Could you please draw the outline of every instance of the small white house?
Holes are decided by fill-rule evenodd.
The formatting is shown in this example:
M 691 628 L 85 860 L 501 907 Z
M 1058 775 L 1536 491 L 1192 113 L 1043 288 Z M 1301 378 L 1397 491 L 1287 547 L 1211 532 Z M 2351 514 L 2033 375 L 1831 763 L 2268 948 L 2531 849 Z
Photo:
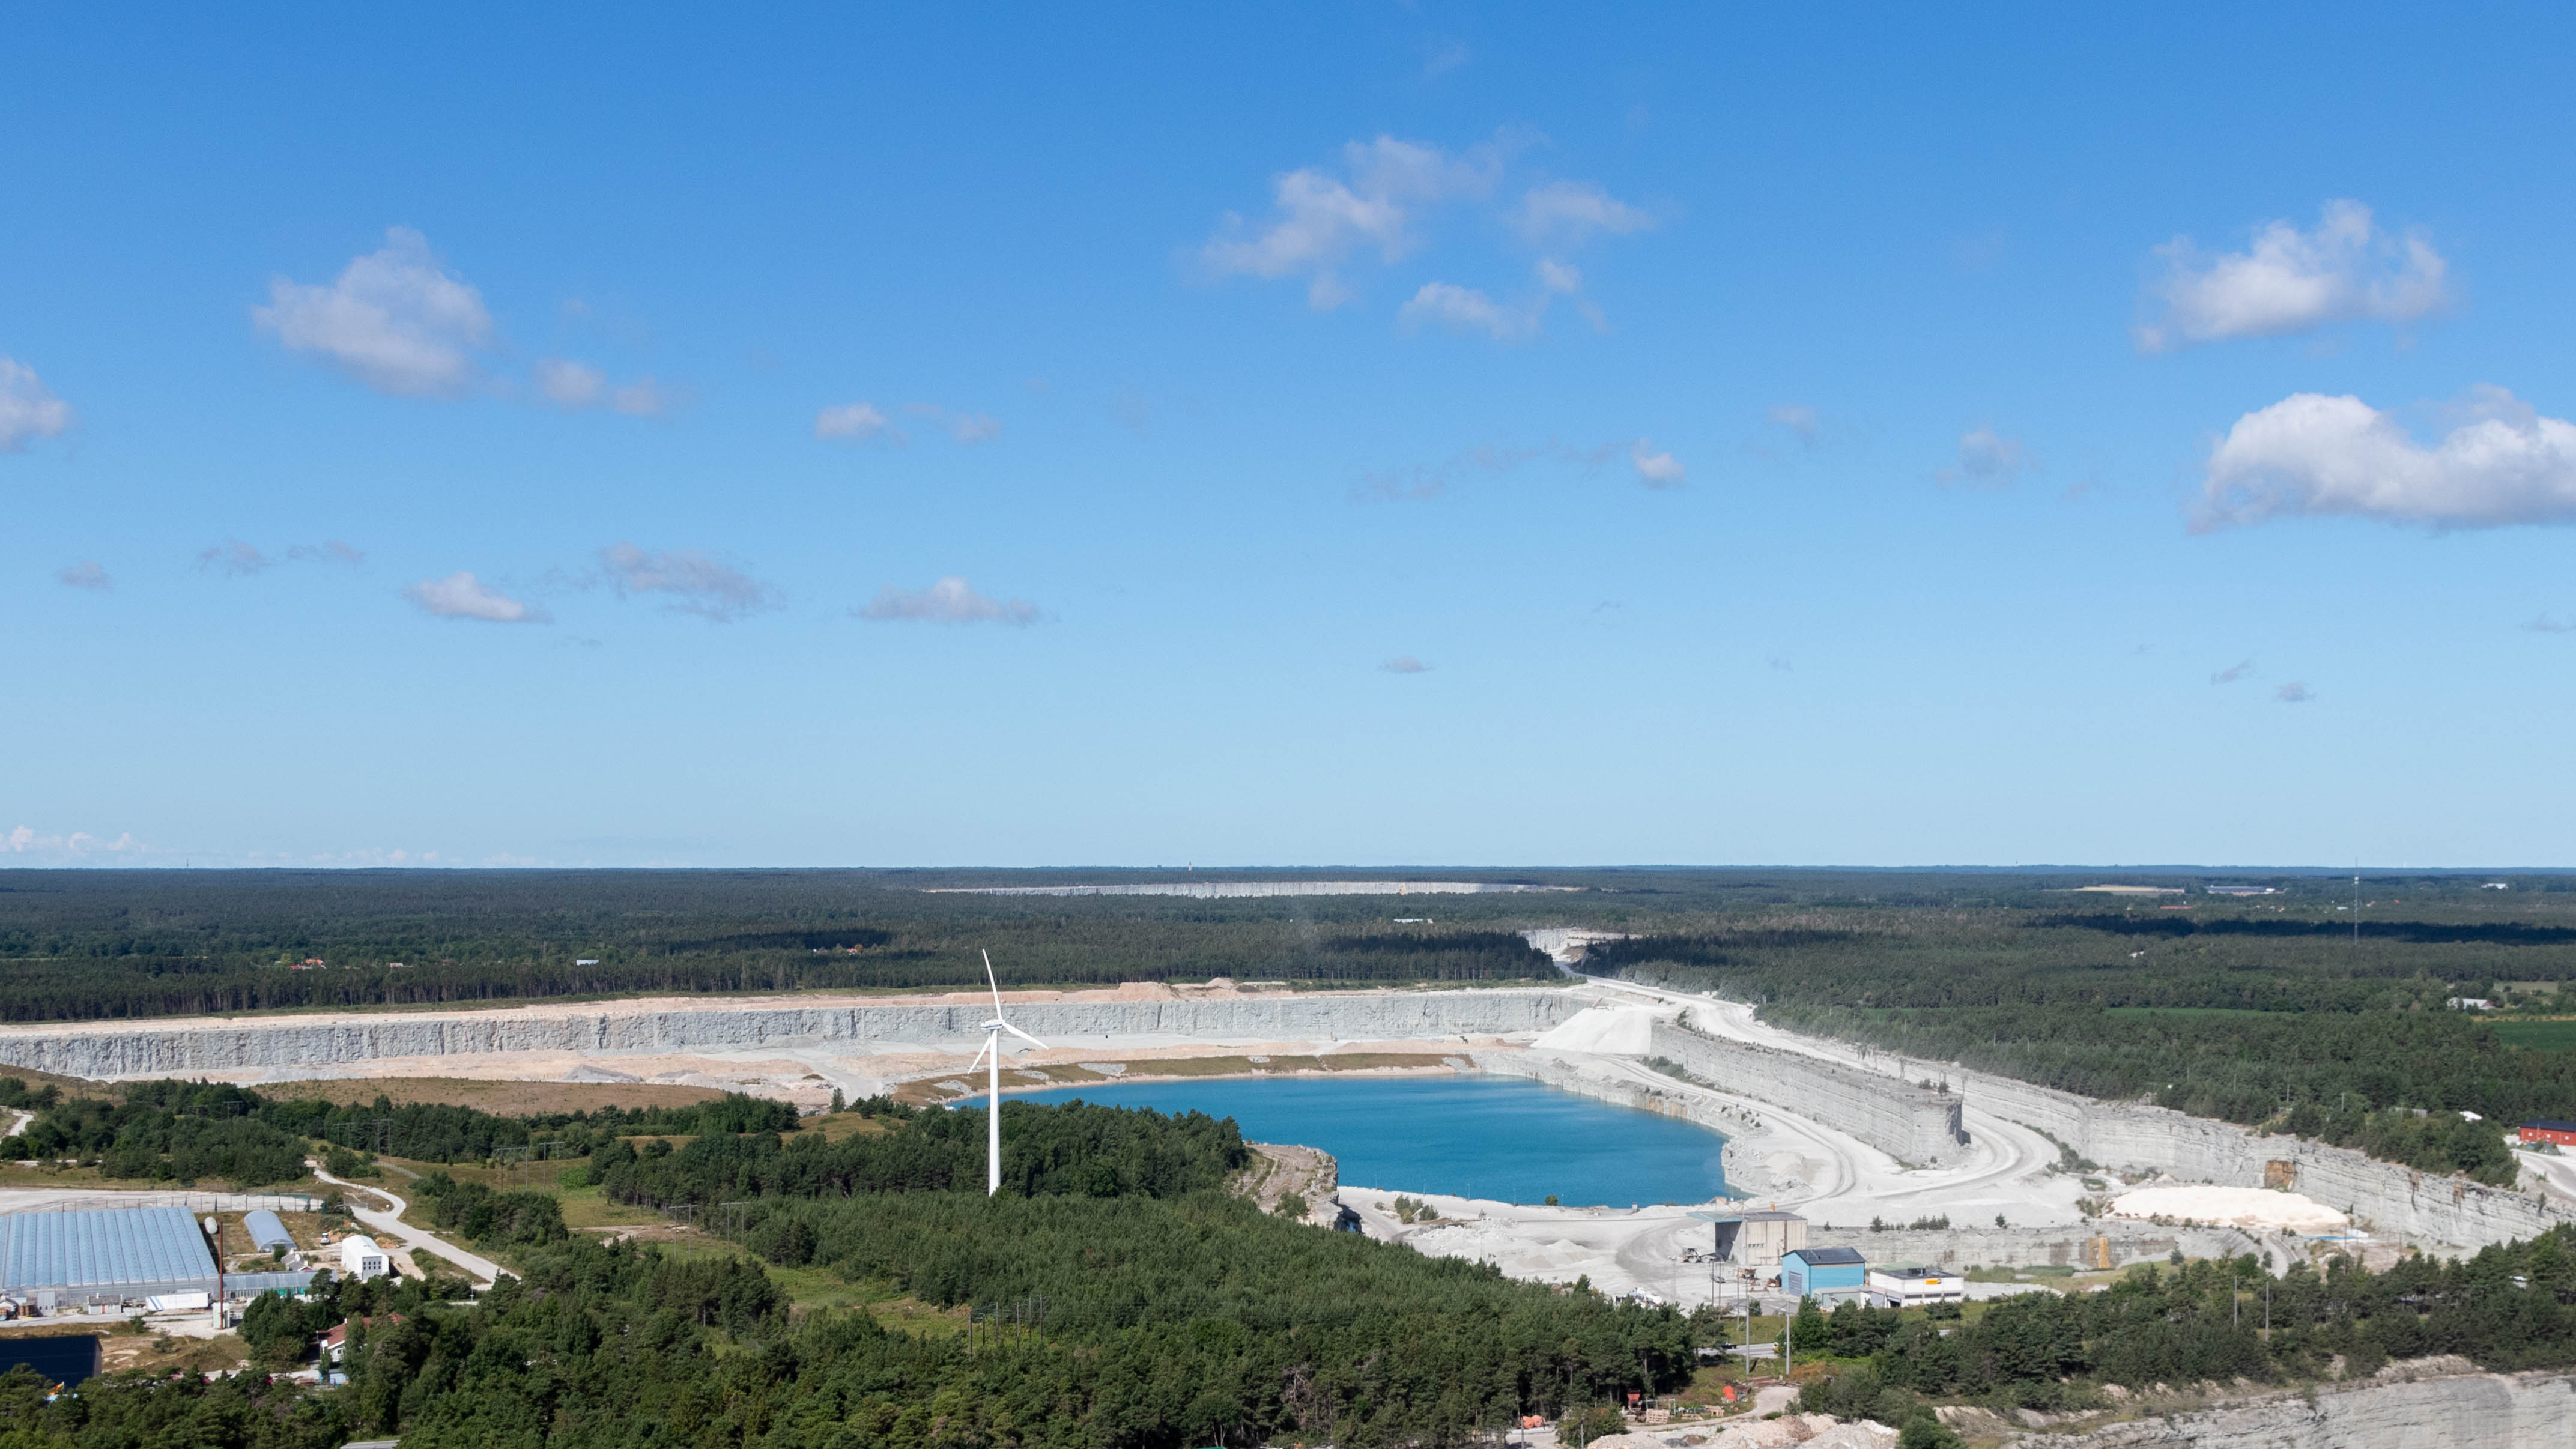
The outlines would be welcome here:
M 350 1235 L 338 1244 L 343 1276 L 358 1278 L 386 1276 L 391 1270 L 390 1257 L 370 1238 L 363 1235 Z

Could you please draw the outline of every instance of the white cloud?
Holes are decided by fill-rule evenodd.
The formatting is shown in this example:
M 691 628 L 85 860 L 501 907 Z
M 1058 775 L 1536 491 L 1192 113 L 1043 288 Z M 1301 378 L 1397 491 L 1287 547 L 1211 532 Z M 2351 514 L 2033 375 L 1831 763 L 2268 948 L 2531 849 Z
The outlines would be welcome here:
M 863 439 L 875 437 L 885 432 L 889 425 L 887 417 L 873 405 L 862 401 L 826 407 L 818 412 L 814 426 L 814 436 L 818 439 Z
M 718 622 L 730 622 L 748 614 L 778 606 L 775 588 L 693 549 L 648 551 L 625 541 L 603 549 L 600 555 L 612 586 L 620 596 L 648 593 L 668 594 L 679 600 L 668 607 Z
M 60 569 L 56 575 L 57 582 L 67 587 L 104 591 L 113 588 L 113 581 L 101 565 L 94 561 L 84 560 Z
M 2559 621 L 2546 611 L 2519 626 L 2523 629 L 2534 632 L 2551 633 L 2576 633 L 2576 621 Z
M 272 280 L 270 305 L 252 309 L 253 320 L 290 350 L 315 354 L 381 392 L 405 396 L 454 396 L 466 392 L 480 376 L 476 353 L 490 345 L 494 328 L 478 290 L 443 268 L 418 230 L 393 226 L 382 250 L 353 259 L 330 286 L 298 284 L 282 277 Z
M 1023 599 L 998 599 L 978 593 L 964 577 L 948 576 L 923 589 L 906 589 L 884 585 L 867 605 L 852 612 L 862 619 L 891 622 L 933 622 L 949 624 L 998 623 L 1022 627 L 1039 621 L 1043 615 L 1036 605 Z
M 2248 676 L 2254 669 L 2255 665 L 2253 659 L 2247 659 L 2226 669 L 2215 672 L 2210 676 L 2210 682 L 2214 685 L 2230 684 Z
M 1381 136 L 1371 143 L 1353 142 L 1343 147 L 1344 177 L 1311 166 L 1286 173 L 1274 179 L 1274 217 L 1249 233 L 1241 216 L 1228 213 L 1215 236 L 1200 248 L 1200 261 L 1217 275 L 1247 275 L 1270 279 L 1306 276 L 1310 306 L 1329 311 L 1351 297 L 1336 270 L 1355 250 L 1372 249 L 1388 264 L 1401 259 L 1419 243 L 1413 228 L 1424 209 L 1451 200 L 1488 195 L 1502 168 L 1501 150 L 1487 145 L 1455 157 L 1436 146 Z
M 1420 674 L 1430 672 L 1433 667 L 1412 655 L 1400 655 L 1382 662 L 1379 668 L 1386 672 L 1404 675 Z
M 2294 681 L 2280 686 L 2275 693 L 2276 701 L 2287 704 L 2301 704 L 2314 701 L 2317 696 L 2302 683 Z
M 1513 219 L 1518 230 L 1535 245 L 1578 245 L 1596 234 L 1626 235 L 1653 227 L 1653 217 L 1641 209 L 1613 199 L 1597 184 L 1556 180 L 1527 191 Z
M 2024 472 L 2040 469 L 2040 462 L 2022 441 L 1998 435 L 1991 427 L 1981 426 L 1960 437 L 1955 466 L 1941 470 L 1936 476 L 1945 484 L 1965 482 L 1975 487 L 2009 488 Z
M 199 550 L 197 558 L 200 569 L 218 570 L 229 576 L 246 576 L 259 573 L 282 562 L 306 562 L 333 563 L 354 566 L 363 562 L 365 553 L 342 541 L 330 540 L 318 545 L 299 544 L 289 546 L 279 555 L 271 555 L 239 538 Z
M 1520 341 L 1532 335 L 1538 327 L 1539 313 L 1535 308 L 1499 304 L 1482 292 L 1443 282 L 1426 283 L 1399 312 L 1399 324 L 1409 332 L 1428 324 L 1450 331 L 1482 333 L 1502 342 Z
M 684 393 L 662 386 L 649 376 L 625 385 L 611 388 L 602 370 L 567 358 L 541 359 L 534 368 L 538 390 L 549 402 L 571 411 L 601 405 L 628 416 L 659 417 L 683 404 Z
M 2351 515 L 2438 527 L 2486 527 L 2576 520 L 2576 423 L 2542 416 L 2502 388 L 2480 387 L 2460 411 L 2465 419 L 2433 447 L 2416 442 L 2391 414 L 2374 409 L 2356 397 L 2300 393 L 2240 418 L 2213 448 L 2193 522 L 2195 531 L 2259 522 L 2278 515 Z
M 31 439 L 57 436 L 70 427 L 74 411 L 47 388 L 33 368 L 0 355 L 0 451 L 21 452 Z
M 1536 265 L 1536 275 L 1543 289 L 1551 293 L 1574 294 L 1580 291 L 1582 284 L 1582 274 L 1575 267 L 1552 258 L 1541 258 Z
M 680 405 L 683 399 L 681 392 L 659 385 L 652 377 L 648 376 L 615 389 L 610 395 L 609 406 L 622 415 L 641 417 L 657 417 L 665 415 Z
M 2369 208 L 2349 199 L 2327 202 L 2315 230 L 2304 232 L 2286 220 L 2259 227 L 2248 251 L 2207 257 L 2182 237 L 2156 250 L 2168 265 L 2167 275 L 2150 289 L 2162 306 L 2161 316 L 2136 328 L 2135 341 L 2142 352 L 2163 352 L 2212 341 L 2302 333 L 2356 318 L 2405 323 L 2429 315 L 2448 303 L 2447 264 L 2419 231 L 2394 236 L 2377 228 Z
M 583 408 L 595 404 L 603 394 L 606 384 L 605 376 L 599 369 L 567 359 L 551 358 L 539 360 L 534 369 L 539 392 L 549 401 L 567 408 Z
M 258 573 L 271 566 L 275 561 L 258 548 L 235 538 L 219 545 L 211 545 L 199 551 L 198 562 L 200 569 L 216 569 L 230 576 L 244 576 Z
M 990 440 L 1000 435 L 1001 422 L 987 414 L 952 411 L 936 404 L 915 402 L 904 406 L 907 413 L 924 418 L 932 425 L 946 431 L 960 444 L 969 445 Z
M 1655 453 L 1650 451 L 1651 441 L 1640 437 L 1630 449 L 1630 459 L 1633 469 L 1648 488 L 1665 489 L 1679 486 L 1686 481 L 1686 467 L 1669 452 Z
M 443 618 L 476 620 L 499 623 L 543 623 L 551 621 L 545 609 L 506 595 L 481 582 L 473 572 L 460 571 L 445 578 L 421 582 L 404 588 L 403 594 L 428 613 Z
M 0 853 L 41 858 L 29 864 L 54 863 L 76 865 L 89 863 L 102 856 L 118 859 L 133 859 L 142 855 L 147 848 L 129 833 L 121 833 L 111 841 L 81 830 L 64 835 L 42 835 L 22 823 L 5 834 L 0 834 Z
M 1791 431 L 1804 443 L 1811 445 L 1819 440 L 1822 430 L 1821 414 L 1814 406 L 1799 404 L 1781 404 L 1770 407 L 1766 413 L 1767 422 Z

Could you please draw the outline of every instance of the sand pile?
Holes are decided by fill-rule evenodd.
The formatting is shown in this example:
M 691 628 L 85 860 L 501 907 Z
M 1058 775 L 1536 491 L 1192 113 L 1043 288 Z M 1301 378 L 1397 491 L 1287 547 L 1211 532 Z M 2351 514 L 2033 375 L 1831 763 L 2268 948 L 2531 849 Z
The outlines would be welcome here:
M 1534 1038 L 1532 1048 L 1583 1052 L 1642 1056 L 1651 1053 L 1651 1030 L 1660 1013 L 1644 1008 L 1593 1007 L 1584 1009 L 1561 1024 Z
M 2114 1199 L 2109 1208 L 2114 1215 L 2133 1218 L 2155 1218 L 2230 1225 L 2260 1231 L 2288 1230 L 2301 1233 L 2337 1232 L 2350 1226 L 2349 1216 L 2298 1194 L 2267 1189 L 2197 1185 L 2170 1185 L 2137 1188 Z

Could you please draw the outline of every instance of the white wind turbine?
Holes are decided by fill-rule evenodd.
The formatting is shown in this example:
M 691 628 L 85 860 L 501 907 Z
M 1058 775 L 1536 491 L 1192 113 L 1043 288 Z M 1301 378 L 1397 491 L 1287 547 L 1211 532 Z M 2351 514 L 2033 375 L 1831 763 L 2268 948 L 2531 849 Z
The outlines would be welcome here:
M 988 1141 L 987 1145 L 988 1197 L 997 1194 L 1001 1180 L 1000 1151 L 1000 1114 L 999 1075 L 1001 1055 L 1001 1033 L 1007 1032 L 1040 1049 L 1047 1045 L 1003 1019 L 997 984 L 987 951 L 982 953 L 994 1002 L 994 1016 L 981 1024 L 988 1038 L 975 1060 L 981 1062 L 990 1054 L 988 1101 Z

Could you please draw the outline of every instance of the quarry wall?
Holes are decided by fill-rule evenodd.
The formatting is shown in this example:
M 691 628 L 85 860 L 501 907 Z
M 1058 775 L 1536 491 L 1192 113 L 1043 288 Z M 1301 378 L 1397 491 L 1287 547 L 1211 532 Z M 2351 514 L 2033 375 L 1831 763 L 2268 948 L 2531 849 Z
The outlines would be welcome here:
M 1908 1164 L 1937 1165 L 1959 1160 L 1967 1144 L 1959 1094 L 1932 1090 L 1898 1078 L 1797 1053 L 1705 1036 L 1677 1023 L 1658 1021 L 1651 1031 L 1652 1050 L 1723 1090 L 1771 1103 L 1846 1132 Z
M 2179 1228 L 2118 1219 L 2102 1219 L 2078 1225 L 1998 1229 L 1969 1223 L 1946 1229 L 1868 1231 L 1866 1225 L 1838 1221 L 1811 1225 L 1811 1242 L 1857 1247 L 1873 1263 L 1913 1262 L 1963 1271 L 1970 1267 L 2066 1267 L 2087 1271 L 2123 1268 L 2136 1263 L 2164 1262 L 2176 1248 L 2191 1258 L 2214 1258 L 2261 1251 L 2262 1243 L 2250 1233 L 2227 1227 Z
M 954 1048 L 978 1039 L 990 1007 L 969 1002 L 782 1003 L 710 1002 L 632 1002 L 473 1011 L 78 1024 L 0 1028 L 0 1065 L 94 1078 L 346 1064 L 380 1059 L 522 1052 L 699 1052 L 846 1044 L 856 1052 Z M 1021 1002 L 1008 1007 L 1012 1022 L 1040 1038 L 1155 1036 L 1247 1040 L 1370 1040 L 1535 1033 L 1557 1025 L 1586 1004 L 1560 989 L 1491 991 L 1290 993 L 1135 1001 Z
M 2157 1170 L 2181 1178 L 2235 1186 L 2285 1186 L 2327 1206 L 2350 1211 L 2376 1231 L 2465 1248 L 2532 1236 L 2571 1216 L 2538 1196 L 2376 1161 L 2357 1151 L 2282 1135 L 2258 1135 L 2235 1125 L 2137 1102 L 2104 1102 L 1991 1075 L 1946 1067 L 1941 1070 L 1984 1110 L 2045 1132 L 2084 1157 L 2114 1168 Z
M 2284 1396 L 2260 1402 L 2114 1424 L 2077 1435 L 2032 1435 L 2012 1441 L 2017 1449 L 2164 1449 L 2174 1445 L 2201 1449 L 2576 1449 L 2576 1383 L 2564 1374 L 2518 1374 L 2463 1374 L 2389 1382 L 2321 1386 L 2314 1394 Z

